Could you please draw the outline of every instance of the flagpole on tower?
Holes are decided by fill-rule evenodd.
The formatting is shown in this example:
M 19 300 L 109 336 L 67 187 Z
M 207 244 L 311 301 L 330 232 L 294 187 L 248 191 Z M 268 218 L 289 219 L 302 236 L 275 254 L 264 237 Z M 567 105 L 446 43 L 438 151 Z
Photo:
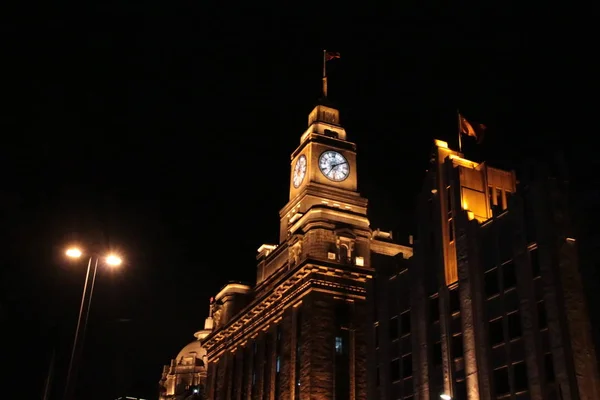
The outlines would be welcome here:
M 323 95 L 326 99 L 327 95 L 327 80 L 326 71 L 327 53 L 325 49 L 323 51 L 323 72 L 322 85 Z
M 457 108 L 457 118 L 458 136 L 458 141 L 459 153 L 462 153 L 462 141 L 461 136 L 462 132 L 461 125 L 461 118 L 459 110 Z

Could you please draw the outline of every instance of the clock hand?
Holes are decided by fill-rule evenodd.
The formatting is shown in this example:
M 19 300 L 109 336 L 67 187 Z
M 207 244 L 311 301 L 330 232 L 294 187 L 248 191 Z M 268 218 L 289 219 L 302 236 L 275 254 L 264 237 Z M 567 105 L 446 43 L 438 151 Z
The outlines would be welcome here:
M 348 163 L 346 162 L 341 162 L 343 163 L 339 163 L 332 166 L 331 169 L 333 169 L 341 165 L 346 164 Z

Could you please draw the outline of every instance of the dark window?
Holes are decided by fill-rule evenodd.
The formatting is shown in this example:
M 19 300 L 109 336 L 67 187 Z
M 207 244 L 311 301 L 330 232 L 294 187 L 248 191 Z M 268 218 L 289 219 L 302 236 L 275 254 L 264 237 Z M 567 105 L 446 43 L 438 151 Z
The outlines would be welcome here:
M 257 381 L 258 359 L 259 358 L 257 353 L 258 349 L 258 346 L 256 340 L 255 340 L 252 345 L 252 369 L 251 392 L 251 398 L 254 398 L 257 394 L 257 384 L 256 386 Z
M 344 301 L 337 301 L 334 312 L 335 314 L 336 323 L 341 327 L 347 327 L 350 321 L 350 309 L 348 303 Z
M 344 350 L 343 345 L 343 341 L 342 337 L 337 336 L 336 338 L 335 336 L 335 350 L 336 354 L 343 354 Z
M 515 390 L 517 392 L 528 390 L 528 378 L 526 366 L 525 362 L 519 362 L 521 363 L 514 364 L 513 367 L 514 376 Z
M 508 322 L 508 329 L 509 339 L 514 339 L 520 337 L 522 334 L 521 324 L 519 312 L 515 312 L 515 313 L 510 314 L 507 316 Z
M 282 386 L 281 381 L 281 373 L 282 351 L 282 340 L 283 338 L 281 325 L 278 325 L 276 329 L 276 341 L 275 345 L 276 351 L 276 363 L 275 386 L 275 398 L 280 398 Z M 241 398 L 246 398 L 246 395 L 243 391 L 243 397 Z
M 462 333 L 462 323 L 461 316 L 462 315 L 458 314 L 452 318 L 451 323 L 451 333 L 454 334 Z
M 490 186 L 488 188 L 488 195 L 490 206 L 491 208 L 494 204 L 494 196 L 495 198 L 494 188 Z
M 413 355 L 409 354 L 402 357 L 402 374 L 403 378 L 409 377 L 412 376 L 413 369 L 412 368 L 412 356 Z
M 296 382 L 295 389 L 295 398 L 300 398 L 300 384 L 302 360 L 302 354 L 301 347 L 303 338 L 302 337 L 302 322 L 303 320 L 301 307 L 296 310 L 296 344 L 295 375 Z M 340 337 L 340 343 L 339 347 L 343 352 L 343 348 Z M 337 336 L 336 339 L 336 352 L 338 351 L 337 347 Z
M 249 348 L 244 348 L 242 355 L 242 366 L 241 389 L 241 398 L 247 398 L 248 394 L 248 388 L 250 369 L 251 368 L 250 361 L 250 357 L 251 357 Z
M 451 315 L 452 314 L 460 311 L 460 300 L 458 288 L 453 288 L 455 289 L 449 290 L 449 301 Z
M 409 378 L 405 378 L 403 382 L 402 388 L 402 392 L 400 392 L 404 395 L 403 399 L 407 400 L 412 399 L 412 398 L 414 391 L 413 383 L 413 379 Z
M 512 192 L 506 191 L 505 192 L 506 204 L 506 208 L 509 208 L 511 205 L 511 200 L 513 197 L 514 196 Z
M 502 317 L 489 323 L 489 335 L 490 345 L 493 346 L 501 343 L 504 341 L 502 321 Z
M 435 296 L 437 297 L 430 298 L 429 303 L 430 318 L 431 322 L 439 321 L 439 297 Z
M 454 240 L 454 225 L 453 220 L 451 217 L 448 221 L 448 228 L 449 238 L 449 242 L 453 242 Z
M 447 208 L 449 215 L 452 211 L 452 190 L 451 186 L 448 186 L 446 190 L 447 196 Z
M 336 304 L 335 317 L 335 321 L 337 328 L 334 345 L 339 349 L 335 352 L 334 365 L 334 386 L 335 390 L 334 397 L 340 399 L 349 398 L 350 390 L 350 375 L 348 343 L 349 343 L 349 330 L 347 328 L 351 321 L 351 315 L 352 311 L 349 303 L 342 301 Z
M 345 264 L 349 263 L 350 260 L 348 256 L 348 246 L 344 244 L 342 244 L 339 249 L 340 249 L 339 252 L 340 263 Z
M 400 365 L 400 359 L 396 359 L 391 362 L 390 367 L 390 375 L 392 382 L 395 381 L 399 380 L 401 376 Z
M 463 343 L 463 339 L 462 335 L 452 336 L 452 354 L 454 358 L 460 358 L 464 356 Z
M 217 400 L 218 400 L 220 396 L 219 389 L 218 379 L 219 373 L 219 368 L 218 361 L 215 365 L 214 371 L 215 377 L 213 383 L 214 381 L 214 399 Z
M 375 326 L 374 328 L 375 342 L 375 347 L 378 348 L 379 346 L 379 326 Z
M 513 240 L 514 231 L 512 225 L 508 224 L 507 221 L 502 221 L 498 225 L 498 258 L 501 264 L 505 263 L 513 258 Z
M 529 200 L 529 195 L 526 194 L 524 197 L 524 214 L 526 234 L 527 243 L 529 244 L 535 242 L 537 238 L 537 234 L 536 230 L 534 210 L 533 205 L 530 199 Z
M 547 327 L 547 316 L 545 306 L 545 302 L 541 301 L 537 303 L 538 319 L 539 329 L 543 329 Z
M 389 324 L 389 334 L 390 340 L 393 340 L 398 339 L 399 335 L 398 317 L 394 317 L 390 319 Z
M 269 392 L 270 387 L 271 369 L 270 355 L 272 350 L 272 336 L 268 335 L 264 335 L 263 358 L 263 389 L 262 393 L 263 400 L 269 400 L 270 396 Z M 237 399 L 237 396 L 232 396 L 231 399 Z M 233 381 L 233 386 L 235 386 L 235 381 Z
M 534 278 L 538 276 L 540 276 L 541 270 L 540 266 L 539 259 L 538 249 L 537 248 L 530 251 L 530 255 L 532 272 Z
M 379 388 L 380 384 L 380 372 L 379 365 L 376 369 L 376 384 Z
M 409 334 L 411 331 L 411 326 L 410 311 L 409 311 L 402 313 L 400 317 L 401 329 L 401 334 L 404 335 Z
M 502 199 L 502 190 L 499 188 L 497 188 L 496 191 L 496 202 L 499 208 L 504 209 L 505 209 Z
M 496 243 L 495 238 L 492 230 L 487 230 L 482 238 L 482 243 L 481 241 L 482 248 L 482 252 L 481 256 L 483 265 L 483 270 L 488 270 L 496 266 Z
M 464 380 L 456 382 L 456 388 L 455 399 L 467 399 L 466 382 L 467 381 Z
M 438 366 L 442 364 L 442 347 L 441 342 L 436 342 L 433 346 L 432 352 L 432 356 L 433 360 L 435 366 Z
M 237 380 L 237 373 L 238 375 L 237 366 L 237 356 L 235 352 L 233 355 L 232 353 L 231 372 L 231 377 L 230 394 L 230 398 L 237 398 L 238 389 Z
M 486 296 L 489 297 L 499 294 L 498 268 L 495 268 L 486 272 L 484 275 L 484 288 Z
M 551 353 L 547 353 L 544 357 L 545 368 L 546 378 L 549 383 L 555 382 L 554 364 L 553 361 L 552 355 Z
M 503 280 L 503 289 L 506 290 L 510 288 L 515 287 L 517 282 L 515 267 L 514 262 L 510 261 L 502 266 Z
M 497 395 L 502 395 L 506 394 L 510 392 L 509 378 L 508 373 L 508 367 L 503 367 L 494 371 L 494 375 L 495 391 Z

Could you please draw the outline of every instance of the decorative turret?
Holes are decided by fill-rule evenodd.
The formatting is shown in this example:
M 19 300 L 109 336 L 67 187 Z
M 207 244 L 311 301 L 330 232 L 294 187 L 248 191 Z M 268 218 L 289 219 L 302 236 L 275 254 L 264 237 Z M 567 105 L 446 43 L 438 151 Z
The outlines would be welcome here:
M 210 298 L 209 314 L 204 323 L 204 329 L 197 331 L 194 335 L 196 339 L 184 347 L 174 359 L 172 359 L 169 366 L 164 366 L 159 384 L 160 389 L 159 400 L 173 400 L 190 397 L 182 397 L 192 393 L 197 396 L 192 398 L 202 398 L 206 380 L 206 366 L 207 362 L 206 353 L 201 341 L 209 335 L 214 328 L 213 316 L 215 309 L 215 298 Z

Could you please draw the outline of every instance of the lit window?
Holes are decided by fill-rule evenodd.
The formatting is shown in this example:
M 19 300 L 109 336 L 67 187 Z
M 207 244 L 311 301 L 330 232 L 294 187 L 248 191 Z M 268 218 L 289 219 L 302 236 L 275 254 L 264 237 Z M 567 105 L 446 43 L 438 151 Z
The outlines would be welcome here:
M 342 354 L 343 352 L 343 342 L 342 337 L 335 337 L 335 350 L 337 354 Z
M 358 255 L 355 259 L 355 264 L 358 266 L 364 266 L 364 258 L 359 256 Z
M 278 373 L 280 372 L 281 356 L 277 356 L 276 363 L 276 372 Z

